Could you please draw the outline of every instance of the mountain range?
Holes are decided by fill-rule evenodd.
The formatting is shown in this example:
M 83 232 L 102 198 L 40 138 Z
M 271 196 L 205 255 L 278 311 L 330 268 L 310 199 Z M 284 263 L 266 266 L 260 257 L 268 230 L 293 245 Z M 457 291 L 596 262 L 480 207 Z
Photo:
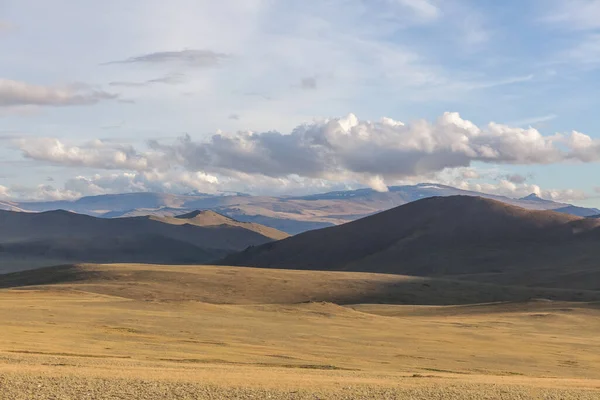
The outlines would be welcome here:
M 0 210 L 0 273 L 42 266 L 79 262 L 138 262 L 183 264 L 208 262 L 220 258 L 229 253 L 242 250 L 251 245 L 259 245 L 275 240 L 286 238 L 287 234 L 259 224 L 240 222 L 211 211 L 198 211 L 174 217 L 147 216 L 106 219 L 59 210 L 36 213 L 29 213 Z
M 468 196 L 450 196 L 423 199 L 342 225 L 303 233 L 283 240 L 249 248 L 242 252 L 225 257 L 220 263 L 224 265 L 248 266 L 284 269 L 354 271 L 386 273 L 474 281 L 498 284 L 585 290 L 600 290 L 600 220 L 575 216 L 547 210 L 530 210 L 490 199 Z
M 213 210 L 238 221 L 256 223 L 292 234 L 345 223 L 411 202 L 429 197 L 463 195 L 488 198 L 528 209 L 541 210 L 550 210 L 578 216 L 586 217 L 600 214 L 600 210 L 593 208 L 585 208 L 543 199 L 533 194 L 529 196 L 517 199 L 464 190 L 444 185 L 423 183 L 416 185 L 390 187 L 388 192 L 378 192 L 371 189 L 363 189 L 333 192 L 304 196 L 284 196 L 278 197 L 254 196 L 238 193 L 216 195 L 197 193 L 182 195 L 159 193 L 130 193 L 109 195 L 91 196 L 72 201 L 26 202 L 0 202 L 0 209 L 15 211 L 38 212 L 60 209 L 103 218 L 132 217 L 149 215 L 170 217 L 191 212 L 195 210 Z
M 225 265 L 283 269 L 365 272 L 416 276 L 453 281 L 466 281 L 506 286 L 522 286 L 565 290 L 600 291 L 600 219 L 557 212 L 565 207 L 581 213 L 580 208 L 547 201 L 534 196 L 513 200 L 517 205 L 472 195 L 423 196 L 423 198 L 342 224 L 304 232 L 290 237 L 287 233 L 253 222 L 239 221 L 211 210 L 195 211 L 171 216 L 167 213 L 125 217 L 103 218 L 61 210 L 36 212 L 0 211 L 0 273 L 51 265 L 81 263 L 134 263 L 197 264 L 214 263 Z M 328 207 L 352 210 L 354 205 L 383 206 L 384 196 L 399 196 L 407 192 L 376 194 L 366 191 L 338 192 L 300 198 L 283 198 L 268 204 L 284 209 L 310 202 L 330 202 Z M 193 203 L 191 199 L 168 195 L 132 194 L 100 198 L 87 198 L 72 203 L 82 208 L 86 202 L 102 206 L 129 198 L 145 198 L 146 206 L 170 201 L 170 214 Z M 219 203 L 249 199 L 248 206 L 255 205 L 256 198 L 236 195 L 210 200 Z

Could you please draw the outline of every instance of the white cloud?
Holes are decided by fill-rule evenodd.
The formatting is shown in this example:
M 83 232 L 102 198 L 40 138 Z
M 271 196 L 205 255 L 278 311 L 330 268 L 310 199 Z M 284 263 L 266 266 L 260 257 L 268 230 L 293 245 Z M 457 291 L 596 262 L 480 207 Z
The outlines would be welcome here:
M 8 190 L 7 197 L 13 199 L 25 199 L 35 201 L 73 200 L 80 197 L 80 193 L 65 189 L 58 189 L 51 185 L 42 184 L 34 187 L 19 186 L 19 185 L 11 186 Z
M 195 142 L 188 136 L 181 138 L 178 144 L 168 145 L 153 143 L 152 148 L 170 160 L 177 160 L 187 169 L 214 171 L 225 175 L 236 172 L 274 177 L 285 177 L 293 174 L 305 177 L 339 181 L 354 179 L 364 183 L 377 182 L 376 186 L 380 188 L 382 182 L 423 175 L 444 170 L 446 168 L 466 167 L 475 161 L 496 164 L 547 164 L 571 160 L 590 162 L 600 160 L 600 142 L 576 131 L 567 136 L 560 135 L 544 136 L 534 128 L 524 129 L 493 123 L 481 128 L 456 113 L 445 113 L 435 122 L 419 121 L 406 125 L 388 118 L 375 122 L 360 120 L 352 114 L 346 117 L 330 119 L 299 126 L 287 135 L 272 131 L 261 133 L 252 132 L 220 133 L 203 142 Z
M 176 171 L 171 171 L 164 173 L 153 171 L 149 172 L 129 173 L 129 172 L 104 175 L 97 174 L 91 177 L 79 176 L 68 180 L 65 184 L 65 189 L 83 195 L 95 195 L 113 193 L 146 192 L 157 192 L 184 193 L 194 191 L 209 193 L 217 192 L 219 181 L 217 177 L 200 172 Z
M 514 198 L 519 198 L 527 196 L 533 193 L 544 199 L 567 203 L 590 199 L 597 197 L 582 190 L 566 188 L 560 189 L 549 189 L 543 188 L 536 184 L 530 182 L 533 176 L 510 173 L 499 167 L 494 166 L 490 167 L 466 168 L 447 169 L 440 172 L 420 177 L 405 183 L 412 184 L 427 182 L 437 183 L 466 190 Z
M 566 161 L 592 162 L 600 161 L 600 141 L 578 132 L 545 136 L 533 128 L 524 129 L 493 123 L 480 127 L 454 113 L 445 113 L 433 123 L 422 120 L 407 124 L 388 118 L 375 122 L 360 120 L 352 114 L 342 118 L 332 118 L 298 126 L 289 135 L 274 131 L 262 132 L 243 131 L 234 133 L 219 132 L 206 140 L 197 142 L 188 135 L 169 145 L 154 141 L 149 143 L 150 151 L 139 151 L 132 147 L 98 140 L 79 146 L 65 144 L 57 139 L 39 138 L 19 139 L 16 144 L 26 158 L 58 165 L 107 169 L 117 169 L 159 174 L 182 168 L 188 171 L 199 171 L 216 176 L 237 179 L 241 176 L 287 179 L 291 176 L 335 182 L 360 182 L 383 192 L 389 182 L 436 173 L 448 169 L 470 166 L 472 162 L 525 165 L 532 164 L 548 164 Z
M 30 84 L 23 82 L 5 79 L 0 79 L 0 107 L 27 106 L 61 106 L 88 105 L 97 103 L 104 100 L 116 99 L 117 95 L 94 89 L 86 85 L 79 84 L 75 84 L 60 86 L 43 86 Z
M 9 190 L 7 187 L 0 185 L 0 199 L 5 199 L 9 197 Z
M 152 167 L 153 159 L 157 160 L 150 154 L 139 154 L 133 147 L 114 143 L 97 140 L 78 146 L 66 144 L 55 138 L 22 138 L 14 141 L 15 145 L 20 149 L 25 158 L 57 165 L 106 169 L 121 169 L 143 171 Z
M 44 201 L 65 200 L 73 200 L 85 196 L 121 193 L 144 192 L 188 193 L 193 191 L 207 193 L 215 193 L 221 190 L 218 178 L 201 172 L 194 173 L 186 171 L 171 171 L 166 173 L 155 172 L 127 172 L 102 175 L 98 174 L 91 176 L 78 176 L 68 179 L 61 188 L 48 184 L 43 184 L 32 187 L 20 185 L 13 185 L 9 187 L 0 186 L 0 199 Z
M 228 192 L 243 192 L 257 194 L 283 194 L 288 195 L 313 193 L 315 191 L 321 191 L 340 190 L 352 188 L 344 184 L 334 184 L 329 181 L 292 176 L 284 178 L 273 178 L 262 176 L 255 176 L 239 173 L 229 177 L 219 177 L 201 172 L 193 172 L 178 170 L 174 170 L 163 173 L 157 171 L 113 173 L 105 175 L 79 176 L 67 180 L 64 186 L 64 191 L 68 193 L 77 193 L 81 196 L 117 193 L 144 192 L 188 193 L 193 192 L 209 193 Z M 381 189 L 387 191 L 387 186 Z
M 381 192 L 388 192 L 388 188 L 384 180 L 381 176 L 377 175 L 370 177 L 366 180 L 366 184 L 370 187 L 376 191 Z
M 491 194 L 504 196 L 512 198 L 521 198 L 533 193 L 544 199 L 567 203 L 570 202 L 584 200 L 590 197 L 584 191 L 571 189 L 547 189 L 545 190 L 534 184 L 519 183 L 515 183 L 505 179 L 495 183 L 481 183 L 465 181 L 461 182 L 452 182 L 455 186 L 464 190 L 468 190 Z
M 201 172 L 193 172 L 174 170 L 166 173 L 152 172 L 121 172 L 104 175 L 78 176 L 67 180 L 61 189 L 48 184 L 31 187 L 14 186 L 9 188 L 0 186 L 0 199 L 29 200 L 45 201 L 50 200 L 71 200 L 84 196 L 121 193 L 144 192 L 157 192 L 182 194 L 191 192 L 204 193 L 242 192 L 258 195 L 300 195 L 338 190 L 353 190 L 367 184 L 375 190 L 385 192 L 389 189 L 378 176 L 367 178 L 360 183 L 338 183 L 321 179 L 312 179 L 295 176 L 276 178 L 239 173 L 234 176 L 221 178 Z M 567 203 L 588 199 L 593 197 L 580 190 L 568 189 L 543 189 L 538 185 L 521 182 L 512 182 L 507 178 L 500 179 L 496 182 L 483 182 L 478 180 L 489 173 L 485 172 L 459 168 L 457 174 L 436 174 L 431 176 L 417 177 L 413 180 L 393 182 L 396 184 L 413 184 L 425 181 L 453 186 L 461 189 L 515 198 L 519 198 L 534 193 L 545 199 Z M 600 194 L 600 187 L 595 191 Z
M 565 28 L 572 30 L 584 30 L 600 28 L 600 3 L 596 0 L 553 0 L 544 2 L 545 10 L 547 10 L 544 21 L 561 25 Z
M 417 16 L 424 19 L 429 20 L 437 19 L 441 13 L 439 8 L 430 0 L 390 0 L 412 10 Z
M 568 157 L 585 162 L 595 162 L 600 160 L 600 140 L 594 139 L 587 135 L 576 131 L 573 131 L 565 140 L 565 144 L 572 150 Z
M 467 179 L 476 179 L 480 178 L 480 175 L 478 171 L 474 169 L 470 168 L 465 168 L 460 171 L 462 178 Z

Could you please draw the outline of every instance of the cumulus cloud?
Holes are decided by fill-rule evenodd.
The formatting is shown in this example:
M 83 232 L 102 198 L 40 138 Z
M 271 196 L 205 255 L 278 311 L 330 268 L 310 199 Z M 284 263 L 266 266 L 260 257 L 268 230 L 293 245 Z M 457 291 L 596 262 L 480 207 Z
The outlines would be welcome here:
M 200 50 L 189 49 L 180 51 L 168 51 L 156 52 L 133 57 L 122 60 L 109 62 L 105 64 L 170 64 L 181 65 L 191 67 L 214 67 L 219 65 L 224 60 L 230 57 L 228 54 L 221 53 L 210 50 Z
M 590 197 L 584 191 L 569 189 L 553 189 L 545 190 L 534 184 L 520 183 L 516 183 L 503 179 L 496 183 L 485 183 L 465 181 L 461 182 L 452 182 L 455 186 L 462 189 L 503 196 L 514 198 L 524 197 L 533 193 L 544 199 L 560 202 L 568 202 L 584 200 Z
M 65 189 L 55 188 L 53 185 L 42 184 L 34 187 L 18 186 L 12 186 L 8 189 L 6 197 L 14 199 L 24 199 L 36 201 L 74 200 L 81 197 L 80 193 Z
M 138 151 L 134 147 L 97 140 L 83 145 L 70 145 L 53 138 L 23 138 L 14 142 L 26 158 L 58 165 L 164 173 L 176 168 L 191 171 L 200 171 L 217 176 L 230 177 L 247 176 L 286 179 L 291 176 L 335 182 L 358 182 L 384 192 L 387 185 L 399 180 L 430 175 L 448 169 L 467 168 L 474 162 L 494 164 L 547 164 L 566 161 L 592 162 L 600 161 L 600 141 L 578 132 L 545 136 L 533 128 L 524 129 L 493 123 L 480 127 L 454 113 L 445 113 L 433 123 L 422 120 L 407 124 L 388 118 L 375 122 L 360 120 L 352 114 L 342 118 L 332 118 L 298 126 L 289 135 L 274 131 L 264 132 L 243 131 L 234 133 L 220 132 L 203 141 L 194 141 L 188 134 L 173 143 L 149 142 L 149 151 Z M 519 176 L 503 177 L 509 183 L 525 183 Z M 475 172 L 465 169 L 463 178 L 473 179 Z
M 460 171 L 462 178 L 467 179 L 476 179 L 480 177 L 480 173 L 476 170 L 471 168 L 466 168 Z
M 585 162 L 595 162 L 600 160 L 600 141 L 596 140 L 585 134 L 575 131 L 574 131 L 566 138 L 565 143 L 571 150 L 569 157 L 578 160 Z
M 61 106 L 90 105 L 105 100 L 117 99 L 117 95 L 94 89 L 88 85 L 76 84 L 61 86 L 43 86 L 30 84 L 23 82 L 5 79 L 0 79 L 0 107 L 29 106 Z
M 171 170 L 163 173 L 157 170 L 145 172 L 121 172 L 102 175 L 98 174 L 91 176 L 77 176 L 66 181 L 63 191 L 78 193 L 82 196 L 116 193 L 143 192 L 186 193 L 194 192 L 207 193 L 238 192 L 252 193 L 258 195 L 302 195 L 311 193 L 338 190 L 354 189 L 360 186 L 337 183 L 320 179 L 312 179 L 296 176 L 291 176 L 284 178 L 274 178 L 263 176 L 256 176 L 240 173 L 226 177 L 217 176 L 198 171 L 194 172 L 181 170 Z M 386 186 L 381 190 L 387 190 Z
M 6 187 L 2 185 L 0 185 L 0 199 L 5 199 L 9 197 L 9 189 Z
M 380 176 L 379 175 L 375 175 L 366 179 L 366 184 L 374 190 L 380 192 L 388 192 L 389 189 L 385 183 L 384 179 Z
M 182 193 L 193 191 L 212 193 L 217 191 L 218 178 L 201 172 L 175 171 L 171 171 L 164 173 L 153 171 L 150 172 L 130 173 L 129 172 L 104 175 L 97 174 L 91 177 L 79 176 L 68 180 L 65 184 L 65 190 L 79 193 L 83 195 L 96 195 L 112 193 L 151 192 L 159 192 Z
M 16 146 L 22 153 L 25 158 L 57 165 L 106 169 L 147 170 L 160 161 L 150 153 L 140 154 L 131 146 L 97 140 L 78 146 L 66 144 L 55 138 L 22 138 L 13 141 Z
M 435 123 L 420 120 L 407 125 L 386 117 L 378 122 L 359 120 L 353 113 L 346 117 L 329 119 L 299 126 L 288 135 L 273 131 L 260 133 L 254 132 L 218 133 L 205 142 L 194 142 L 190 136 L 181 137 L 177 143 L 167 145 L 156 142 L 149 143 L 153 150 L 191 170 L 216 171 L 225 175 L 236 172 L 274 177 L 283 177 L 294 174 L 305 177 L 341 181 L 354 178 L 366 184 L 377 182 L 375 186 L 382 188 L 380 183 L 442 171 L 447 168 L 467 167 L 473 162 L 500 164 L 547 164 L 571 160 L 590 162 L 600 160 L 600 142 L 578 132 L 545 136 L 533 128 L 524 129 L 493 123 L 481 128 L 456 113 L 444 113 Z

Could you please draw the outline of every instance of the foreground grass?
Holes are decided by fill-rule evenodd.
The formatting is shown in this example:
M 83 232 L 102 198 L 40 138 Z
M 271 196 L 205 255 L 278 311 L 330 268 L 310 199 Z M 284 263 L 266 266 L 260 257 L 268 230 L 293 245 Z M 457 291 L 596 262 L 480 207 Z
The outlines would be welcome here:
M 479 384 L 448 382 L 430 382 L 415 386 L 411 385 L 388 387 L 361 385 L 351 385 L 334 389 L 328 388 L 304 388 L 287 389 L 268 387 L 237 387 L 233 384 L 225 386 L 185 382 L 156 381 L 116 378 L 112 379 L 69 377 L 54 378 L 22 375 L 2 375 L 0 379 L 1 395 L 3 399 L 25 400 L 60 399 L 70 400 L 89 399 L 180 399 L 184 400 L 201 399 L 307 399 L 391 399 L 422 400 L 449 399 L 490 400 L 534 399 L 555 400 L 590 400 L 598 398 L 598 391 L 575 389 L 537 388 L 533 387 L 496 384 Z
M 0 290 L 0 399 L 219 399 L 223 398 L 340 399 L 374 398 L 395 399 L 600 399 L 600 311 L 595 304 L 540 301 L 467 306 L 411 306 L 368 304 L 342 306 L 324 302 L 264 304 L 253 301 L 261 293 L 251 293 L 253 287 L 266 287 L 281 300 L 301 299 L 306 286 L 286 283 L 287 293 L 277 293 L 277 280 L 302 279 L 298 273 L 252 270 L 232 279 L 238 269 L 197 267 L 204 278 L 189 279 L 191 269 L 181 270 L 181 278 L 163 282 L 159 279 L 143 280 L 138 271 L 162 271 L 165 267 L 120 266 L 120 275 L 111 275 L 30 288 Z M 326 294 L 327 280 L 310 284 Z M 192 294 L 205 300 L 217 299 L 220 305 L 194 299 Z M 338 293 L 342 287 L 338 282 L 329 289 Z M 306 272 L 306 279 L 314 279 L 314 273 Z

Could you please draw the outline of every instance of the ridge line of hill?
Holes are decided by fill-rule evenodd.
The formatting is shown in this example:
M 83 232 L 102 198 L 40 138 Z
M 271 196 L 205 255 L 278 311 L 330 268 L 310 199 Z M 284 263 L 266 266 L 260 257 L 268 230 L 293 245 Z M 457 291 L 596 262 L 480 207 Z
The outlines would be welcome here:
M 600 290 L 600 270 L 596 261 L 600 256 L 600 221 L 550 211 L 528 210 L 493 200 L 467 196 L 429 197 L 342 225 L 307 232 L 276 242 L 250 248 L 223 258 L 218 264 L 275 268 L 360 271 L 473 280 L 492 283 L 550 287 L 565 287 Z

